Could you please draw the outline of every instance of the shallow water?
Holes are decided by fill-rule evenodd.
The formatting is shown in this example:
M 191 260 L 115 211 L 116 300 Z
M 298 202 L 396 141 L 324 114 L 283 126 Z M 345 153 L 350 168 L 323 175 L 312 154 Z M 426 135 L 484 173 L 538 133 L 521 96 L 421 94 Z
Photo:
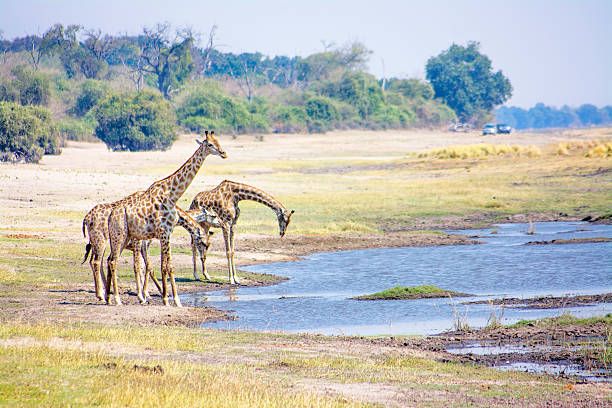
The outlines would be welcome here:
M 493 312 L 505 323 L 560 314 L 560 310 L 501 309 L 487 305 L 460 305 L 464 301 L 506 297 L 525 297 L 574 294 L 595 294 L 612 292 L 612 242 L 554 245 L 520 245 L 530 241 L 598 237 L 612 237 L 612 226 L 578 223 L 534 223 L 536 234 L 528 234 L 529 224 L 501 224 L 493 229 L 452 231 L 456 233 L 479 236 L 483 244 L 473 245 L 358 250 L 315 254 L 302 261 L 251 266 L 241 269 L 289 277 L 288 281 L 269 287 L 245 288 L 182 296 L 185 304 L 213 306 L 220 309 L 233 310 L 238 320 L 208 324 L 205 327 L 254 330 L 275 330 L 329 334 L 364 335 L 387 334 L 431 334 L 451 329 L 457 316 L 471 327 L 484 326 Z M 478 297 L 452 299 L 395 300 L 383 301 L 355 301 L 352 297 L 376 292 L 396 286 L 415 286 L 425 284 L 435 285 L 445 289 L 473 294 Z M 612 303 L 564 309 L 578 316 L 601 315 L 612 311 Z
M 517 362 L 496 366 L 493 366 L 493 368 L 504 371 L 510 370 L 517 371 L 523 371 L 535 374 L 545 374 L 559 376 L 559 375 L 566 376 L 577 377 L 583 380 L 593 382 L 612 382 L 612 370 L 598 369 L 590 370 L 582 369 L 579 365 L 571 364 L 567 365 L 563 364 L 545 363 Z

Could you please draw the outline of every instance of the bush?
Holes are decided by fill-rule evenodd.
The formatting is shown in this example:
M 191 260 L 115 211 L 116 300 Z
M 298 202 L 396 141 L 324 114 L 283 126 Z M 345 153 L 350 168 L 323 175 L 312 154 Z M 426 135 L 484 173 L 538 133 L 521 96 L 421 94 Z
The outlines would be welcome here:
M 234 133 L 267 132 L 269 128 L 264 101 L 254 101 L 251 105 L 243 100 L 224 94 L 217 84 L 205 83 L 188 94 L 177 110 L 179 121 L 185 127 L 196 132 L 200 132 L 204 129 L 213 128 L 219 131 Z
M 78 116 L 83 116 L 86 114 L 95 106 L 109 94 L 109 86 L 107 82 L 88 79 L 83 81 L 80 87 L 80 92 L 72 109 L 73 113 Z
M 60 132 L 66 140 L 81 141 L 87 141 L 89 142 L 99 140 L 94 136 L 95 128 L 95 120 L 86 117 L 82 119 L 75 119 L 67 118 L 58 122 L 57 125 Z
M 143 91 L 136 94 L 112 94 L 102 101 L 95 110 L 95 116 L 98 123 L 95 129 L 95 135 L 106 144 L 108 148 L 115 151 L 120 150 L 138 151 L 145 150 L 166 150 L 177 138 L 176 116 L 170 104 L 159 94 L 147 91 Z
M 278 105 L 273 107 L 272 107 L 268 113 L 273 131 L 277 133 L 296 133 L 307 129 L 307 116 L 304 108 L 297 106 L 286 106 Z
M 60 135 L 57 128 L 52 119 L 49 111 L 43 107 L 24 106 L 11 102 L 0 102 L 0 150 L 3 154 L 3 159 L 22 161 L 38 163 L 44 154 L 60 154 Z
M 9 81 L 3 81 L 0 85 L 0 100 L 11 102 L 17 102 L 23 105 L 47 105 L 51 95 L 49 79 L 43 74 L 35 72 L 23 66 L 16 66 L 12 72 L 14 79 Z

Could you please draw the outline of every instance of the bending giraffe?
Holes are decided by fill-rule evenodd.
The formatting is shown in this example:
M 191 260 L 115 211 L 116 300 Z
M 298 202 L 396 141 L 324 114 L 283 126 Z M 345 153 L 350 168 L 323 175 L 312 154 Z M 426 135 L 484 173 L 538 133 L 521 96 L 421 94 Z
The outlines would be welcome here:
M 191 157 L 177 170 L 169 176 L 152 184 L 147 190 L 142 193 L 133 195 L 114 207 L 108 219 L 108 225 L 110 241 L 110 254 L 107 261 L 108 267 L 106 286 L 107 298 L 107 303 L 111 304 L 110 287 L 112 281 L 115 303 L 121 304 L 117 286 L 117 276 L 116 271 L 118 258 L 132 238 L 138 242 L 154 238 L 159 239 L 161 249 L 162 298 L 164 305 L 168 305 L 167 277 L 169 277 L 174 301 L 177 307 L 182 307 L 176 288 L 170 245 L 170 236 L 177 222 L 177 212 L 175 208 L 176 203 L 191 183 L 208 155 L 217 155 L 225 159 L 227 155 L 212 132 L 206 131 L 206 140 L 202 142 L 198 141 L 200 145 Z M 139 274 L 140 268 L 140 257 L 134 255 L 134 266 L 138 296 L 141 303 L 145 303 Z
M 106 301 L 106 295 L 104 290 L 106 283 L 101 262 L 108 238 L 108 218 L 113 208 L 122 201 L 116 201 L 118 202 L 99 204 L 92 208 L 86 215 L 83 221 L 83 235 L 85 235 L 86 228 L 89 236 L 89 242 L 86 246 L 86 252 L 82 262 L 84 264 L 91 252 L 90 262 L 90 266 L 93 272 L 96 297 L 100 300 Z M 210 236 L 213 233 L 208 231 L 205 232 L 200 228 L 194 229 L 189 226 L 191 223 L 187 219 L 183 210 L 176 207 L 178 219 L 177 225 L 181 226 L 187 230 L 191 235 L 192 246 L 195 246 L 200 253 L 206 252 L 210 244 Z M 151 240 L 141 242 L 139 250 L 145 265 L 145 276 L 151 275 L 161 294 L 162 289 L 158 282 L 154 277 L 154 273 L 150 265 L 148 254 L 148 250 Z M 130 241 L 126 247 L 129 251 L 134 251 L 134 242 Z M 196 211 L 194 212 L 188 212 L 191 217 L 196 217 L 202 212 Z M 145 286 L 143 290 L 143 294 L 145 299 L 150 297 Z M 138 192 L 134 194 L 139 194 L 143 192 Z M 203 234 L 200 233 L 201 229 Z
M 194 248 L 201 253 L 206 253 L 210 245 L 210 239 L 213 233 L 207 229 L 202 227 L 201 223 L 215 216 L 198 209 L 185 211 L 178 206 L 175 206 L 177 214 L 177 226 L 180 226 L 190 233 L 192 244 L 192 250 Z M 144 257 L 146 265 L 143 286 L 143 293 L 146 300 L 149 296 L 147 289 L 147 279 L 149 275 L 161 294 L 163 295 L 163 290 L 156 278 L 153 269 L 148 266 L 148 257 Z M 146 249 L 150 244 L 151 240 L 143 241 L 146 245 Z
M 250 200 L 258 202 L 269 207 L 276 213 L 279 225 L 279 233 L 282 238 L 285 233 L 291 217 L 294 211 L 288 211 L 283 204 L 267 193 L 257 188 L 241 183 L 225 180 L 212 190 L 201 192 L 195 196 L 190 206 L 190 209 L 212 210 L 216 213 L 220 221 L 226 248 L 226 254 L 228 262 L 229 276 L 229 284 L 238 284 L 234 262 L 234 246 L 235 238 L 234 227 L 240 215 L 240 210 L 237 204 L 243 200 Z M 211 226 L 202 225 L 205 230 Z M 204 272 L 206 278 L 208 279 L 208 275 Z

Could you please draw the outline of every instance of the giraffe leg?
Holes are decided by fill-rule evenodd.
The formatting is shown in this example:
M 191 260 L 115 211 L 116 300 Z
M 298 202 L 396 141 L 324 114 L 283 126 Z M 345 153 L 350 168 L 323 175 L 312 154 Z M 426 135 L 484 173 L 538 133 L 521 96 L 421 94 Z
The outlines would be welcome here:
M 212 234 L 209 230 L 209 227 L 203 227 L 204 232 L 206 237 L 206 244 L 202 241 L 199 242 L 198 249 L 200 254 L 200 258 L 202 266 L 202 272 L 206 280 L 210 281 L 211 279 L 207 271 L 205 261 L 206 263 L 207 254 L 210 244 L 210 238 Z
M 207 271 L 205 262 L 206 262 L 207 253 L 208 247 L 204 246 L 200 246 L 199 248 L 201 264 L 202 266 L 202 272 L 206 280 L 210 281 L 211 279 Z
M 150 260 L 148 254 L 148 249 L 150 245 L 151 241 L 148 241 L 143 241 L 140 248 L 140 255 L 142 256 L 145 266 L 145 272 L 143 276 L 143 294 L 145 301 L 151 298 L 147 288 L 148 286 L 148 279 L 149 275 L 151 275 L 161 293 L 161 289 L 154 276 L 154 273 L 150 264 Z
M 234 227 L 233 224 L 230 228 L 230 241 L 231 249 L 230 253 L 231 261 L 231 270 L 235 284 L 239 284 L 239 282 L 237 278 L 237 275 L 234 262 L 234 256 L 235 240 Z
M 104 261 L 103 263 L 106 248 L 105 245 L 101 256 L 99 256 L 100 262 L 100 268 L 99 272 L 103 286 L 104 290 L 106 288 L 106 284 L 107 280 L 104 273 Z M 107 291 L 104 295 L 105 297 L 109 295 Z M 105 300 L 107 299 L 102 299 Z
M 102 265 L 103 251 L 105 248 L 106 241 L 103 235 L 99 234 L 96 229 L 88 228 L 89 232 L 90 243 L 89 243 L 91 251 L 90 265 L 93 275 L 97 299 L 100 300 L 105 301 L 105 290 L 106 282 L 104 278 Z
M 160 240 L 162 251 L 162 256 L 166 261 L 162 260 L 166 268 L 168 276 L 169 274 L 173 298 L 176 306 L 178 307 L 182 307 L 182 305 L 177 291 L 173 268 L 170 244 L 168 236 L 163 236 Z M 168 306 L 167 289 L 164 298 L 164 304 Z M 165 281 L 163 283 L 166 287 Z
M 143 284 L 141 276 L 141 266 L 140 259 L 141 255 L 140 252 L 141 245 L 141 241 L 133 239 L 132 242 L 134 270 L 135 280 L 136 280 L 137 294 L 139 300 L 141 304 L 147 303 L 143 293 Z M 146 283 L 146 275 L 144 278 Z
M 90 262 L 90 266 L 92 270 L 93 274 L 96 294 L 97 300 L 105 300 L 104 292 L 101 286 L 101 263 L 100 259 L 96 254 L 92 254 Z
M 107 304 L 111 305 L 110 288 L 111 281 L 112 279 L 114 297 L 116 305 L 121 305 L 122 303 L 119 296 L 117 280 L 117 263 L 122 251 L 127 245 L 125 234 L 127 227 L 125 224 L 125 218 L 120 214 L 116 214 L 113 212 L 109 218 L 109 227 L 108 225 L 110 240 L 110 254 L 107 261 L 108 265 L 108 273 L 106 285 L 107 299 Z
M 110 293 L 110 286 L 112 280 L 113 288 L 113 293 L 116 305 L 122 305 L 118 291 L 116 272 L 117 258 L 118 260 L 119 254 L 115 255 L 115 251 L 111 251 L 107 261 L 108 265 L 107 267 L 108 271 L 107 281 L 106 285 L 107 299 L 107 304 L 110 305 L 112 304 Z
M 198 281 L 200 280 L 197 274 L 196 252 L 197 250 L 200 254 L 200 257 L 202 257 L 201 249 L 198 241 L 196 244 L 196 240 L 192 234 L 191 239 L 192 261 L 193 268 L 193 272 L 194 280 Z
M 225 227 L 222 227 L 222 233 L 223 233 L 226 250 L 226 254 L 228 265 L 229 284 L 236 284 L 232 271 L 232 263 L 230 254 L 231 248 L 229 232 L 229 228 Z

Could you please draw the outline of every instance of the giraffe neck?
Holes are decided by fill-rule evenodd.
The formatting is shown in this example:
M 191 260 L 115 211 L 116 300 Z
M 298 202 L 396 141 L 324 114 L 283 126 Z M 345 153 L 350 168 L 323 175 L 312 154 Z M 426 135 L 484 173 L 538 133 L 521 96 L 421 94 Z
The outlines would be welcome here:
M 245 184 L 236 183 L 232 183 L 231 188 L 236 203 L 243 200 L 249 200 L 257 202 L 267 206 L 275 212 L 278 217 L 287 211 L 283 204 L 270 195 L 259 189 Z
M 155 192 L 161 192 L 159 199 L 165 203 L 169 207 L 174 207 L 176 203 L 187 189 L 195 177 L 198 171 L 201 167 L 207 155 L 205 151 L 204 146 L 200 146 L 196 151 L 182 166 L 169 176 L 161 180 L 157 181 L 149 187 L 148 191 L 152 193 Z
M 178 218 L 177 225 L 181 226 L 186 230 L 192 235 L 201 236 L 200 231 L 201 227 L 193 218 L 192 216 L 201 211 L 183 211 L 180 207 L 176 206 L 175 208 L 177 213 Z

